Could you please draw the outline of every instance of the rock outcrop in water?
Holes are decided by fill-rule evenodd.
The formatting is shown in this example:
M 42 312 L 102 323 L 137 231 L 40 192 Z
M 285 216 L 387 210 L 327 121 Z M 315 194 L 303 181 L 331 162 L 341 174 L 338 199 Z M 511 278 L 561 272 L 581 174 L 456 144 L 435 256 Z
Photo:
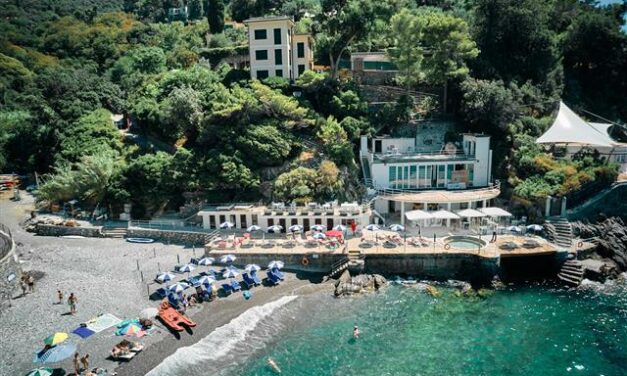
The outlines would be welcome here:
M 573 222 L 572 226 L 574 234 L 582 239 L 597 237 L 599 244 L 595 252 L 598 257 L 603 258 L 606 263 L 613 263 L 618 268 L 617 272 L 623 271 L 627 271 L 627 227 L 623 221 L 617 217 L 613 217 L 600 222 L 595 223 Z
M 335 296 L 345 296 L 367 292 L 371 292 L 376 291 L 387 286 L 388 284 L 387 280 L 382 276 L 377 274 L 362 274 L 352 277 L 348 271 L 345 271 L 338 280 L 335 285 Z

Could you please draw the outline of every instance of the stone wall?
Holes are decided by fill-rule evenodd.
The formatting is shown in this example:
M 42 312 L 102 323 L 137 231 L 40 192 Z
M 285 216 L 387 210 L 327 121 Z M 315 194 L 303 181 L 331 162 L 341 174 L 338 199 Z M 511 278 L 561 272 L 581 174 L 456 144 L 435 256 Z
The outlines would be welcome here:
M 92 227 L 88 227 L 84 226 L 78 227 L 61 226 L 45 224 L 37 224 L 36 229 L 36 233 L 41 236 L 56 236 L 75 235 L 87 237 L 103 237 L 100 226 Z
M 0 260 L 0 312 L 10 305 L 10 301 L 16 288 L 19 286 L 20 277 L 22 272 L 15 251 L 15 245 L 9 232 L 0 229 L 0 245 L 2 249 L 0 253 L 4 255 Z
M 295 272 L 322 273 L 328 274 L 334 262 L 335 262 L 347 256 L 339 254 L 331 254 L 313 253 L 301 254 L 269 253 L 265 254 L 253 253 L 244 254 L 239 251 L 235 254 L 237 258 L 234 264 L 239 267 L 243 267 L 247 264 L 257 264 L 265 268 L 270 261 L 277 260 L 283 261 L 285 265 L 284 270 Z M 218 259 L 222 255 L 230 253 L 224 250 L 217 251 L 215 250 L 210 252 L 205 251 L 205 255 Z M 305 266 L 302 262 L 305 256 L 309 263 Z
M 148 229 L 132 227 L 133 228 L 128 228 L 127 237 L 146 238 L 150 238 L 161 242 L 175 244 L 202 246 L 209 242 L 211 235 L 207 233 L 196 232 L 178 231 L 166 230 Z

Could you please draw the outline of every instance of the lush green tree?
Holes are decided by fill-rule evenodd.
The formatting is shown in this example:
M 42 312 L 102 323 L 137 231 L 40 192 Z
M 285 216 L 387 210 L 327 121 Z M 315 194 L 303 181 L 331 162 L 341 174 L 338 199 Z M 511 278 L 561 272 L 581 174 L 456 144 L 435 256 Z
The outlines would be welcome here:
M 279 164 L 287 158 L 291 151 L 291 145 L 289 137 L 273 125 L 263 125 L 259 126 L 251 126 L 247 127 L 243 134 L 236 139 L 236 144 L 238 148 L 248 159 L 256 164 L 270 166 Z
M 352 146 L 352 145 L 348 139 L 347 133 L 337 121 L 334 117 L 329 117 L 326 119 L 319 119 L 319 129 L 317 135 L 324 145 L 325 152 L 329 155 L 330 159 L 339 165 L 353 165 L 354 156 Z
M 299 203 L 303 203 L 313 201 L 316 190 L 316 181 L 318 177 L 316 171 L 312 169 L 303 167 L 299 167 L 278 176 L 274 183 L 273 195 L 276 200 L 288 202 L 294 201 Z
M 327 160 L 323 160 L 317 170 L 316 185 L 316 195 L 318 199 L 327 200 L 335 199 L 340 196 L 344 187 L 344 183 L 341 177 L 340 171 L 334 162 Z
M 203 2 L 202 0 L 189 0 L 187 1 L 188 11 L 188 18 L 191 20 L 197 20 L 202 19 L 204 15 L 204 11 Z
M 462 102 L 462 111 L 466 120 L 473 130 L 479 131 L 483 130 L 492 134 L 498 134 L 506 131 L 511 122 L 515 120 L 519 111 L 518 104 L 516 100 L 515 95 L 502 81 L 491 81 L 471 79 L 467 79 L 462 84 L 463 97 Z
M 223 0 L 208 0 L 207 14 L 209 29 L 212 34 L 218 34 L 223 32 L 224 28 L 225 6 Z M 235 2 L 232 2 L 232 5 L 235 5 Z M 239 22 L 243 21 L 243 19 L 238 21 Z
M 367 106 L 367 102 L 363 101 L 355 91 L 349 90 L 345 90 L 332 97 L 331 106 L 332 113 L 337 119 L 341 120 L 348 116 L 358 118 L 366 115 L 368 110 Z
M 131 202 L 133 203 L 134 214 L 141 216 L 148 214 L 153 214 L 163 209 L 167 204 L 176 188 L 177 182 L 173 177 L 172 164 L 173 166 L 173 156 L 163 152 L 158 152 L 154 154 L 148 154 L 142 155 L 132 160 L 124 171 L 124 180 L 123 185 L 129 193 Z

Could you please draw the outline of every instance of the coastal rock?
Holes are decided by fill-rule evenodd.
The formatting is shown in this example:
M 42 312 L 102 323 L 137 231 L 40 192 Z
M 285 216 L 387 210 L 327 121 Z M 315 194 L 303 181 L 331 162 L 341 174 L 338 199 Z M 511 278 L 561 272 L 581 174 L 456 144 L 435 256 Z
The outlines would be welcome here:
M 619 272 L 627 271 L 627 227 L 623 221 L 617 217 L 613 217 L 600 222 L 595 223 L 573 222 L 572 226 L 574 234 L 583 239 L 596 238 L 598 241 L 598 245 L 593 255 L 593 258 L 610 260 L 618 269 L 612 277 L 616 277 Z M 609 263 L 607 270 L 613 269 Z
M 388 282 L 383 276 L 375 274 L 371 275 L 366 274 L 362 274 L 352 277 L 346 272 L 344 272 L 335 284 L 335 297 L 357 294 L 359 293 L 376 291 L 388 285 Z

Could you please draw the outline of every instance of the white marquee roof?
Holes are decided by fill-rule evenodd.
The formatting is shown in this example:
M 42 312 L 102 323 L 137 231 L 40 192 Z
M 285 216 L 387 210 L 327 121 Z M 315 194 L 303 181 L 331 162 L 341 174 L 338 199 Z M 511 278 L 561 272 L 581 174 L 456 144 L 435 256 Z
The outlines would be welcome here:
M 610 138 L 607 132 L 608 127 L 596 126 L 583 120 L 562 102 L 560 102 L 560 107 L 557 117 L 551 127 L 541 136 L 536 141 L 536 143 L 543 144 L 561 144 L 582 145 L 608 147 L 614 146 L 615 141 Z
M 512 214 L 505 210 L 498 207 L 489 207 L 485 208 L 482 208 L 478 210 L 489 216 L 494 218 L 501 217 L 510 217 L 513 215 Z
M 487 215 L 479 211 L 472 209 L 465 209 L 463 210 L 457 212 L 457 213 L 460 217 L 467 218 L 473 218 L 484 217 Z
M 459 216 L 449 211 L 441 209 L 437 211 L 430 213 L 433 217 L 433 218 L 440 219 L 459 219 Z
M 407 220 L 411 221 L 415 221 L 419 220 L 430 219 L 434 217 L 429 213 L 425 211 L 421 210 L 413 210 L 405 213 L 405 216 Z

